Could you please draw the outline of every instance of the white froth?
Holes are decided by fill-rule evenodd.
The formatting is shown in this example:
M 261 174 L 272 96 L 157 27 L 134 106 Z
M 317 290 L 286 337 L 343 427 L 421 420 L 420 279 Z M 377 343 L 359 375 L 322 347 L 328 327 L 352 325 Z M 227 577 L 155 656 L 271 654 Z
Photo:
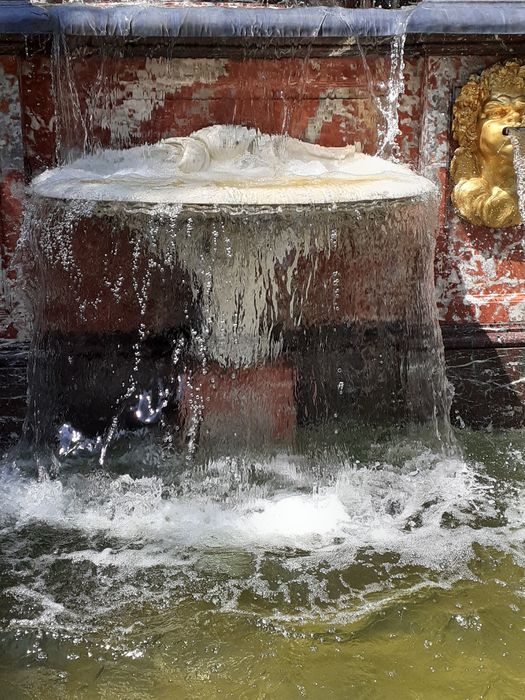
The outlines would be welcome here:
M 523 489 L 519 487 L 505 497 L 506 517 L 499 518 L 495 498 L 497 480 L 487 475 L 483 466 L 425 451 L 404 459 L 403 465 L 347 463 L 334 464 L 328 479 L 321 479 L 285 458 L 250 464 L 260 474 L 279 477 L 263 486 L 254 484 L 223 497 L 219 482 L 232 483 L 235 470 L 244 466 L 231 459 L 210 463 L 206 473 L 189 477 L 190 491 L 182 483 L 173 489 L 156 476 L 137 478 L 103 472 L 63 473 L 60 479 L 37 481 L 8 464 L 1 470 L 0 527 L 8 559 L 24 573 L 20 581 L 5 591 L 18 605 L 11 627 L 80 630 L 94 628 L 121 607 L 144 602 L 162 605 L 189 598 L 210 603 L 217 609 L 247 611 L 253 609 L 243 596 L 266 600 L 276 619 L 321 614 L 342 623 L 357 619 L 375 608 L 390 604 L 395 597 L 432 586 L 447 587 L 456 579 L 472 576 L 469 565 L 476 557 L 477 545 L 510 552 L 517 562 L 523 562 Z M 42 530 L 48 539 L 50 527 L 58 544 L 30 558 L 21 558 L 20 551 Z M 86 571 L 96 569 L 86 593 L 69 592 L 56 577 L 63 569 L 72 581 L 82 582 Z M 369 581 L 338 576 L 350 567 L 369 567 L 371 561 L 378 574 Z M 427 571 L 416 578 L 399 568 L 414 565 Z M 389 571 L 389 561 L 396 561 L 396 572 Z M 487 518 L 497 526 L 479 526 Z M 297 599 L 299 588 L 307 596 Z M 281 607 L 282 600 L 294 605 Z M 215 486 L 213 499 L 208 488 Z
M 218 125 L 196 131 L 190 137 L 168 138 L 157 143 L 123 150 L 102 150 L 95 154 L 78 159 L 68 165 L 46 171 L 33 181 L 32 191 L 40 196 L 64 199 L 153 203 L 250 205 L 309 204 L 403 198 L 434 192 L 434 186 L 426 179 L 415 174 L 406 166 L 357 152 L 354 146 L 335 148 L 322 147 L 285 136 L 265 135 L 246 127 Z
M 345 465 L 334 483 L 308 493 L 286 490 L 261 495 L 245 493 L 243 499 L 226 503 L 210 499 L 206 491 L 168 498 L 162 480 L 157 477 L 132 478 L 127 475 L 115 478 L 101 472 L 89 475 L 72 475 L 61 480 L 37 482 L 14 472 L 3 474 L 3 519 L 22 525 L 37 522 L 87 532 L 103 532 L 126 541 L 155 543 L 165 554 L 167 546 L 171 553 L 165 563 L 188 547 L 249 549 L 293 547 L 322 552 L 329 548 L 334 556 L 351 561 L 359 548 L 368 547 L 380 552 L 397 552 L 403 559 L 432 567 L 468 559 L 472 544 L 486 537 L 492 544 L 492 534 L 474 529 L 464 512 L 477 502 L 487 515 L 493 515 L 487 491 L 492 485 L 481 483 L 471 466 L 459 459 L 446 459 L 424 454 L 415 461 L 412 470 L 403 471 L 383 464 L 380 468 Z M 443 528 L 442 519 L 445 513 L 452 515 L 457 523 L 454 529 Z M 213 465 L 220 471 L 229 468 L 225 463 Z

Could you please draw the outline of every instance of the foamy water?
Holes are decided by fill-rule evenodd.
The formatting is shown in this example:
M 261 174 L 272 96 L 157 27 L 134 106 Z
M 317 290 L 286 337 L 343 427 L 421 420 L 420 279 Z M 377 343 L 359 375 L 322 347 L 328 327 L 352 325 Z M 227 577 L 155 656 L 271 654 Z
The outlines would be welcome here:
M 314 479 L 301 463 L 284 457 L 250 466 L 267 475 L 266 486 L 249 484 L 224 496 L 222 485 L 233 482 L 244 466 L 241 459 L 210 463 L 202 476 L 186 480 L 193 486 L 169 485 L 158 476 L 134 478 L 127 474 L 117 476 L 101 471 L 64 473 L 61 479 L 38 481 L 12 466 L 5 466 L 1 478 L 2 487 L 1 530 L 6 560 L 22 571 L 21 582 L 4 591 L 21 605 L 20 617 L 10 624 L 64 626 L 72 630 L 91 625 L 97 616 L 137 601 L 159 604 L 191 597 L 227 610 L 243 608 L 246 595 L 265 601 L 278 616 L 289 614 L 278 601 L 294 602 L 297 586 L 304 591 L 299 608 L 317 614 L 323 607 L 332 614 L 356 615 L 355 597 L 384 589 L 385 556 L 398 567 L 428 571 L 409 585 L 445 585 L 470 574 L 469 565 L 477 545 L 490 546 L 521 558 L 525 504 L 525 490 L 521 487 L 504 487 L 480 465 L 423 450 L 396 466 L 385 461 L 366 464 L 351 462 L 330 465 L 330 477 Z M 371 583 L 339 586 L 336 591 L 330 580 L 363 563 L 363 557 L 379 558 Z M 20 552 L 43 534 L 53 541 L 28 558 L 20 557 Z M 63 567 L 73 588 L 65 592 L 55 576 Z M 74 588 L 83 585 L 89 571 L 89 594 L 83 593 L 80 601 Z
M 120 539 L 170 543 L 177 547 L 302 547 L 316 549 L 330 546 L 335 538 L 344 538 L 349 549 L 365 546 L 398 551 L 405 556 L 407 544 L 424 561 L 446 560 L 451 553 L 446 544 L 441 552 L 439 540 L 429 549 L 424 539 L 440 532 L 442 515 L 447 512 L 459 518 L 461 524 L 468 525 L 468 519 L 461 511 L 478 499 L 486 510 L 489 506 L 482 501 L 492 485 L 481 481 L 472 467 L 459 459 L 444 459 L 432 454 L 425 454 L 411 461 L 407 471 L 379 464 L 375 467 L 352 465 L 342 466 L 332 485 L 319 487 L 308 493 L 294 492 L 289 489 L 258 497 L 256 487 L 232 498 L 230 503 L 211 500 L 206 492 L 177 497 L 158 477 L 133 478 L 127 475 L 117 477 L 101 472 L 85 475 L 70 475 L 60 479 L 39 482 L 10 469 L 3 476 L 4 497 L 2 520 L 18 527 L 41 521 L 49 525 L 92 533 L 99 531 Z M 417 514 L 423 516 L 414 532 L 405 528 Z M 226 463 L 211 464 L 210 471 L 232 468 Z M 455 532 L 454 541 L 461 540 Z
M 95 154 L 78 159 L 67 165 L 47 171 L 33 180 L 32 191 L 41 196 L 68 199 L 187 204 L 307 204 L 401 198 L 433 193 L 435 189 L 431 182 L 414 173 L 406 166 L 358 152 L 354 146 L 335 148 L 322 147 L 285 136 L 266 135 L 245 127 L 217 125 L 200 130 L 187 137 L 168 138 L 155 144 L 120 150 L 101 150 Z
M 217 460 L 174 479 L 97 471 L 89 462 L 67 461 L 59 479 L 39 481 L 6 463 L 1 474 L 0 537 L 3 673 L 9 697 L 57 698 L 57 689 L 69 697 L 85 692 L 117 697 L 211 697 L 220 689 L 225 698 L 282 697 L 285 677 L 287 697 L 316 697 L 319 689 L 336 698 L 367 697 L 378 687 L 377 697 L 403 697 L 409 687 L 420 697 L 480 697 L 496 678 L 506 679 L 501 696 L 519 697 L 523 665 L 523 587 L 525 498 L 523 438 L 518 434 L 487 448 L 485 436 L 475 436 L 477 455 L 487 454 L 485 460 L 450 457 L 404 444 L 382 449 L 382 459 L 324 459 L 322 463 L 282 456 L 271 460 Z

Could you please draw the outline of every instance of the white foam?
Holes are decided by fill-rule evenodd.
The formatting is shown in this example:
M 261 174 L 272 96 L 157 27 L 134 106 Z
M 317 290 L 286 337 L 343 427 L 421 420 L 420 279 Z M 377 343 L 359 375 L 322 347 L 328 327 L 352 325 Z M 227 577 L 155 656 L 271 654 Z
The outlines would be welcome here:
M 523 487 L 500 494 L 501 482 L 487 475 L 484 466 L 424 451 L 407 457 L 396 467 L 388 459 L 368 465 L 356 463 L 327 464 L 324 477 L 298 459 L 241 464 L 232 459 L 209 463 L 207 473 L 187 473 L 187 484 L 169 488 L 158 476 L 135 478 L 102 472 L 63 473 L 59 480 L 36 481 L 8 464 L 0 472 L 0 530 L 6 558 L 23 573 L 23 578 L 5 592 L 18 601 L 11 627 L 67 629 L 76 634 L 99 624 L 121 607 L 143 603 L 164 605 L 188 599 L 204 601 L 217 609 L 250 613 L 253 601 L 265 599 L 271 619 L 322 615 L 341 623 L 367 614 L 371 606 L 381 607 L 393 599 L 430 586 L 448 587 L 461 578 L 473 576 L 468 564 L 478 555 L 477 545 L 510 552 L 518 563 L 523 563 Z M 256 483 L 225 494 L 224 489 L 247 466 L 258 471 Z M 85 572 L 90 575 L 88 591 L 79 597 L 76 586 L 82 591 Z M 62 574 L 74 582 L 71 590 L 62 586 Z M 37 545 L 30 557 L 20 555 L 22 550 Z M 43 549 L 38 538 L 42 530 L 45 534 Z M 367 572 L 361 582 L 359 570 Z
M 485 497 L 493 485 L 480 481 L 472 467 L 463 461 L 424 454 L 403 470 L 385 464 L 377 468 L 343 464 L 334 483 L 304 493 L 286 489 L 261 494 L 260 490 L 244 491 L 242 498 L 222 502 L 213 500 L 205 488 L 183 496 L 170 495 L 159 477 L 132 478 L 127 475 L 114 478 L 102 472 L 86 475 L 72 475 L 61 480 L 37 482 L 12 471 L 3 474 L 2 522 L 16 520 L 17 526 L 43 521 L 52 526 L 89 532 L 103 532 L 126 541 L 154 542 L 172 548 L 174 555 L 188 547 L 250 549 L 296 547 L 313 551 L 331 549 L 350 561 L 359 548 L 370 547 L 377 551 L 395 551 L 407 560 L 432 566 L 463 559 L 473 542 L 488 534 L 470 527 L 469 516 L 465 514 L 477 500 L 491 517 L 491 499 Z M 442 528 L 442 517 L 446 512 L 458 521 L 454 529 Z M 227 470 L 232 464 L 214 464 L 212 469 Z
M 327 203 L 402 198 L 435 192 L 434 185 L 405 166 L 357 152 L 355 147 L 327 148 L 283 136 L 261 134 L 255 130 L 237 126 L 218 125 L 200 130 L 187 137 L 165 139 L 155 144 L 120 150 L 103 150 L 58 168 L 48 170 L 33 180 L 32 191 L 40 196 L 64 199 L 153 203 L 250 205 Z

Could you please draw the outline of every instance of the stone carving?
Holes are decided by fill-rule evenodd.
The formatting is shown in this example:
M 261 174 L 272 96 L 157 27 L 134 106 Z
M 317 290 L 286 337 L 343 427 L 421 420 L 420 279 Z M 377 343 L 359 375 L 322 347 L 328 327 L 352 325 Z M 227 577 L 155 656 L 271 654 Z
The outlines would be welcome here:
M 32 187 L 35 194 L 62 199 L 70 199 L 178 204 L 228 204 L 279 205 L 381 200 L 433 194 L 434 188 L 429 181 L 416 174 L 404 165 L 361 153 L 352 145 L 341 147 L 324 147 L 281 135 L 268 135 L 247 127 L 230 125 L 215 125 L 193 132 L 190 136 L 169 138 L 155 143 L 122 150 L 105 149 L 78 159 L 64 166 L 48 170 L 34 179 Z
M 513 161 L 512 145 L 508 136 L 503 134 L 503 128 L 523 125 L 525 116 L 525 64 L 517 61 L 509 61 L 490 66 L 479 75 L 472 75 L 462 89 L 454 105 L 453 135 L 459 146 L 455 151 L 451 166 L 451 175 L 455 185 L 452 195 L 452 200 L 460 215 L 474 224 L 497 228 L 509 227 L 521 223 L 518 205 L 516 176 Z

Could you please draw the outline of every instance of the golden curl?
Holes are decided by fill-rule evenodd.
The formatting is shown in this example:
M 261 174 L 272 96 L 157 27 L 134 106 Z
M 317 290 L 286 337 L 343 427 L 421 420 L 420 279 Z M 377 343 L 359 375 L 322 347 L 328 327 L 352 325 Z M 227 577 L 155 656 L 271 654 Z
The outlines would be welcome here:
M 525 96 L 525 65 L 517 61 L 509 61 L 491 66 L 478 75 L 472 75 L 462 89 L 453 107 L 452 135 L 458 145 L 451 162 L 451 176 L 455 184 L 452 199 L 461 216 L 474 224 L 500 228 L 520 224 L 516 188 L 516 179 L 511 161 L 508 168 L 495 167 L 489 163 L 480 151 L 480 137 L 482 125 L 490 119 L 502 128 L 506 125 L 516 125 L 516 108 L 512 102 L 498 104 L 498 96 Z M 490 110 L 485 111 L 490 103 Z

